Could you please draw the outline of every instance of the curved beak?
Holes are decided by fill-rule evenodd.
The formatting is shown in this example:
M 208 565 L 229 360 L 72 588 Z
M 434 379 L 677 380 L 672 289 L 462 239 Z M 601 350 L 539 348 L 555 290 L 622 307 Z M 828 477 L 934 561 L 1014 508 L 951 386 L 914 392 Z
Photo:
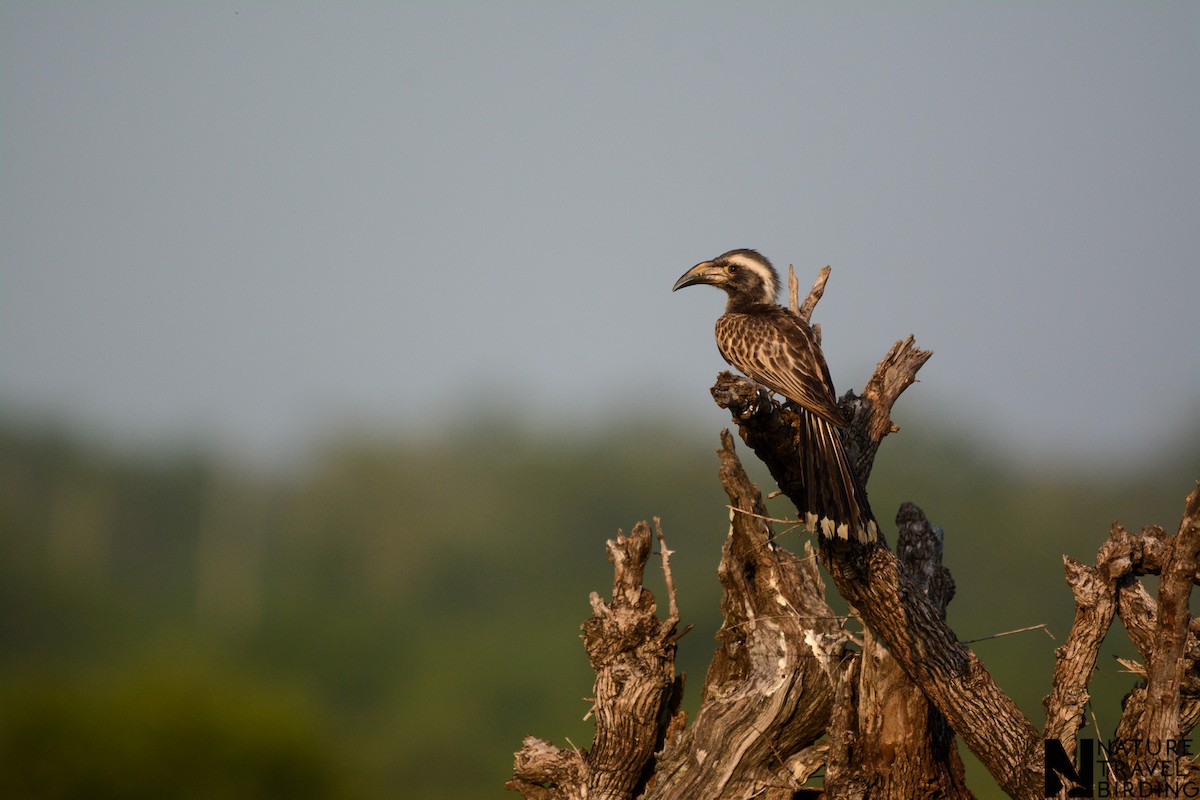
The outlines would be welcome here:
M 719 268 L 715 268 L 712 261 L 705 261 L 694 266 L 681 276 L 673 286 L 672 291 L 676 291 L 681 288 L 698 284 L 717 285 L 723 276 L 723 272 Z

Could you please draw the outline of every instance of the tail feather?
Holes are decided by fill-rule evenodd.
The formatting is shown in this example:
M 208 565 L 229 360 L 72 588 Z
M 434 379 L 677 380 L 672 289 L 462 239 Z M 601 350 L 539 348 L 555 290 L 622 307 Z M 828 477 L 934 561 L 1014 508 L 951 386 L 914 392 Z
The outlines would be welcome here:
M 821 535 L 846 539 L 853 537 L 862 542 L 875 541 L 878 537 L 878 528 L 864 491 L 855 477 L 845 453 L 840 430 L 833 423 L 801 408 L 801 449 L 800 458 L 803 508 L 799 509 L 809 530 L 819 531 Z

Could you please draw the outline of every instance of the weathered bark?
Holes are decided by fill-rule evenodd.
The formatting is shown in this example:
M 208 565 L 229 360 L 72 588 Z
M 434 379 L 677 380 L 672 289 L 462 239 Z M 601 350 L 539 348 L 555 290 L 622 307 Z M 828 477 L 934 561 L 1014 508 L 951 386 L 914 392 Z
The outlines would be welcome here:
M 1190 617 L 1188 604 L 1200 554 L 1200 491 L 1191 495 L 1178 532 L 1172 539 L 1161 573 L 1156 643 L 1149 657 L 1146 693 L 1146 703 L 1143 736 L 1147 741 L 1164 741 L 1181 738 L 1179 698 L 1187 665 L 1186 660 Z
M 670 610 L 666 620 L 658 621 L 654 596 L 642 586 L 643 571 L 651 551 L 651 531 L 644 521 L 627 537 L 620 534 L 605 545 L 615 570 L 611 601 L 606 604 L 595 592 L 590 596 L 594 614 L 582 625 L 584 643 L 597 676 L 592 712 L 596 721 L 596 734 L 590 751 L 562 750 L 536 737 L 527 737 L 522 750 L 517 753 L 514 777 L 505 786 L 533 800 L 556 800 L 560 798 L 598 798 L 624 800 L 637 796 L 653 771 L 653 755 L 660 747 L 683 684 L 675 677 L 674 660 L 678 614 L 665 543 L 659 529 L 664 572 L 667 578 Z
M 864 634 L 863 667 L 859 683 L 860 759 L 857 769 L 866 775 L 867 796 L 883 798 L 935 797 L 942 798 L 968 798 L 973 796 L 965 784 L 964 769 L 954 743 L 954 733 L 943 715 L 929 701 L 892 656 L 886 645 L 868 629 Z M 946 608 L 955 591 L 950 573 L 941 564 L 942 550 L 941 531 L 931 527 L 920 508 L 906 502 L 897 515 L 898 535 L 897 551 L 902 571 L 911 580 L 915 589 L 923 593 L 944 618 Z
M 1126 666 L 1145 677 L 1145 685 L 1132 690 L 1125 700 L 1124 709 L 1107 755 L 1114 778 L 1130 785 L 1133 791 L 1200 797 L 1200 781 L 1186 735 L 1200 720 L 1200 622 L 1190 616 L 1188 603 L 1200 560 L 1200 485 L 1188 496 L 1178 532 L 1170 538 L 1157 525 L 1145 529 L 1139 534 L 1129 534 L 1116 524 L 1105 547 L 1113 550 L 1119 570 L 1118 613 L 1134 645 L 1145 660 L 1144 665 L 1126 661 Z M 1136 578 L 1148 574 L 1160 574 L 1158 600 L 1154 600 Z
M 1066 579 L 1075 596 L 1076 616 L 1066 642 L 1057 649 L 1051 692 L 1043 701 L 1046 715 L 1045 738 L 1072 743 L 1084 724 L 1084 712 L 1090 698 L 1088 689 L 1101 646 L 1116 612 L 1117 588 L 1109 567 L 1109 559 L 1102 548 L 1096 567 L 1088 567 L 1068 556 L 1063 556 Z
M 844 657 L 849 637 L 826 602 L 814 555 L 808 548 L 802 558 L 776 546 L 757 488 L 749 481 L 733 449 L 731 436 L 722 433 L 720 477 L 731 503 L 730 527 L 718 573 L 724 589 L 722 603 L 724 622 L 702 692 L 702 704 L 692 725 L 677 740 L 669 742 L 659 761 L 659 770 L 646 798 L 750 798 L 775 790 L 795 791 L 803 783 L 794 760 L 826 731 L 833 695 L 830 671 Z
M 909 580 L 900 573 L 892 553 L 876 547 L 864 563 L 855 565 L 850 556 L 827 547 L 826 566 L 845 597 L 854 605 L 863 620 L 889 647 L 891 654 L 988 769 L 1002 789 L 1016 797 L 1041 797 L 1042 762 L 1039 734 L 1007 695 L 1000 690 L 974 653 L 960 645 L 944 619 L 924 597 L 916 593 Z

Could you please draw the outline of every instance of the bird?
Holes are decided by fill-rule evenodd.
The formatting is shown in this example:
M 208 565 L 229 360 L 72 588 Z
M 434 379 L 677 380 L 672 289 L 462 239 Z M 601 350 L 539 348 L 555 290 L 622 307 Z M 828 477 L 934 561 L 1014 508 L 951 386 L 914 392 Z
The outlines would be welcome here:
M 837 403 L 835 391 L 823 353 L 812 329 L 796 312 L 775 303 L 780 284 L 778 274 L 768 259 L 754 249 L 733 249 L 709 261 L 700 262 L 683 274 L 674 285 L 672 291 L 703 283 L 723 290 L 728 296 L 725 312 L 716 321 L 716 341 L 722 358 L 745 376 L 789 400 L 800 416 L 799 490 L 795 499 L 805 527 L 829 538 L 854 539 L 864 543 L 878 540 L 878 528 L 864 492 L 850 467 L 841 436 L 848 423 Z

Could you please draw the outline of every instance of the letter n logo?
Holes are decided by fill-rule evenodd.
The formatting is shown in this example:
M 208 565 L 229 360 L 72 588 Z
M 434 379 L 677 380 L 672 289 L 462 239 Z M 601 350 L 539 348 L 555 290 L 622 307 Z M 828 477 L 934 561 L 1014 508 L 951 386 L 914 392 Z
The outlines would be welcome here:
M 1078 770 L 1071 762 L 1061 742 L 1057 740 L 1044 739 L 1044 797 L 1056 797 L 1064 788 L 1064 780 L 1072 784 L 1066 796 L 1073 798 L 1093 798 L 1093 739 L 1080 739 L 1078 745 Z

